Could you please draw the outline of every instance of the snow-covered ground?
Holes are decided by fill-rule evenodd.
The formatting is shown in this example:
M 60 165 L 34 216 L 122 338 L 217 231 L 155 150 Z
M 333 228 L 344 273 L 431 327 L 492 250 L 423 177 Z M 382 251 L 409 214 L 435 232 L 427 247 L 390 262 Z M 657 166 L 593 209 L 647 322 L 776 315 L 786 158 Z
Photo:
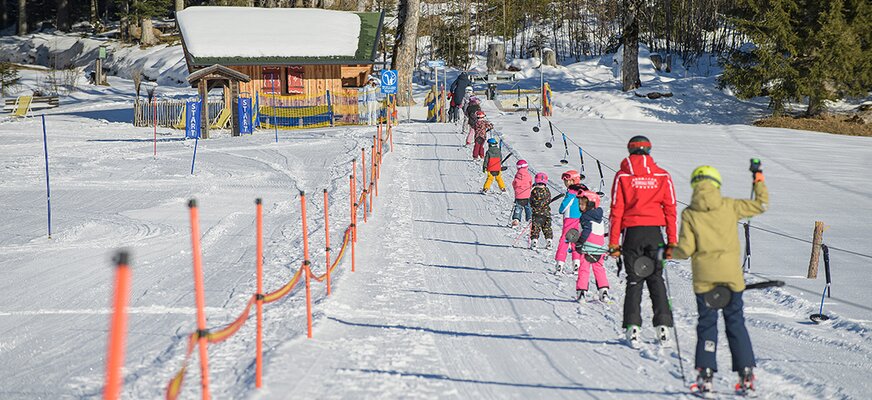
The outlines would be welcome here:
M 235 318 L 254 290 L 254 197 L 265 198 L 265 287 L 270 291 L 285 283 L 302 258 L 298 190 L 316 194 L 328 188 L 332 202 L 331 227 L 346 226 L 349 164 L 371 142 L 372 128 L 359 127 L 279 132 L 279 144 L 270 130 L 239 138 L 222 134 L 199 143 L 195 175 L 189 173 L 194 144 L 177 131 L 158 129 L 157 157 L 153 157 L 153 130 L 132 127 L 130 81 L 112 77 L 112 88 L 86 88 L 63 99 L 61 107 L 46 112 L 52 195 L 52 239 L 47 239 L 42 134 L 40 119 L 0 120 L 0 204 L 0 269 L 6 278 L 0 286 L 0 399 L 100 397 L 103 374 L 113 250 L 125 246 L 133 251 L 133 280 L 124 391 L 125 398 L 161 398 L 166 383 L 180 365 L 186 334 L 194 330 L 190 237 L 186 200 L 199 199 L 209 326 L 219 326 Z M 611 261 L 607 264 L 617 305 L 573 303 L 575 277 L 550 275 L 552 252 L 523 250 L 524 238 L 507 226 L 511 195 L 478 195 L 483 177 L 454 125 L 410 123 L 397 128 L 394 152 L 387 155 L 374 217 L 359 229 L 358 271 L 351 275 L 345 262 L 336 273 L 334 295 L 326 300 L 323 285 L 315 284 L 315 339 L 305 339 L 304 299 L 298 288 L 288 299 L 266 306 L 266 388 L 254 391 L 253 319 L 232 339 L 209 348 L 213 395 L 217 398 L 688 398 L 679 371 L 677 351 L 657 349 L 649 324 L 651 303 L 643 301 L 646 345 L 640 352 L 620 344 L 620 306 L 624 289 Z M 872 158 L 871 139 L 737 125 L 763 106 L 739 101 L 712 87 L 713 78 L 645 72 L 646 90 L 659 86 L 677 92 L 673 99 L 653 101 L 617 92 L 611 66 L 592 61 L 544 70 L 555 91 L 554 147 L 543 146 L 551 137 L 546 119 L 535 134 L 536 116 L 501 112 L 488 102 L 485 109 L 513 152 L 556 179 L 565 168 L 561 131 L 585 149 L 587 184 L 599 187 L 594 157 L 603 161 L 606 193 L 629 137 L 642 133 L 653 139 L 655 159 L 674 176 L 680 201 L 689 200 L 688 174 L 695 166 L 708 163 L 721 169 L 725 194 L 744 198 L 750 191 L 749 157 L 762 157 L 771 193 L 771 210 L 752 221 L 753 226 L 808 240 L 815 220 L 826 222 L 825 242 L 832 246 L 833 295 L 824 308 L 835 320 L 823 325 L 812 325 L 807 316 L 817 311 L 824 279 L 804 280 L 811 247 L 808 243 L 753 229 L 753 273 L 748 279 L 784 279 L 788 287 L 747 293 L 746 315 L 757 355 L 760 392 L 762 398 L 867 398 L 872 360 L 872 309 L 867 304 L 869 259 L 834 248 L 870 254 L 872 194 L 865 169 Z M 696 307 L 690 289 L 689 265 L 685 263 L 669 271 L 685 372 L 691 378 Z M 323 222 L 320 196 L 311 196 L 309 224 L 316 272 L 323 267 Z M 726 340 L 720 340 L 717 388 L 727 391 L 733 382 Z M 197 368 L 189 368 L 183 398 L 197 397 Z M 158 93 L 184 97 L 191 90 L 161 85 Z M 155 65 L 173 65 L 175 55 L 154 56 Z M 538 82 L 538 70 L 525 70 L 522 83 Z M 577 148 L 570 142 L 568 161 L 578 168 Z M 26 72 L 25 83 L 37 81 L 36 73 Z

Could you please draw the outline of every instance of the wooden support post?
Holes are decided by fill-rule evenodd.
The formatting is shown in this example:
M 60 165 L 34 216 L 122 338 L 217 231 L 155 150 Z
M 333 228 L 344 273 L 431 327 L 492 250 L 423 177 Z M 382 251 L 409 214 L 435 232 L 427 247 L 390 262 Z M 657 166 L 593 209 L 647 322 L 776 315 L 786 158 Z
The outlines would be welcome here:
M 819 261 L 822 239 L 824 228 L 824 223 L 821 221 L 815 221 L 815 226 L 813 236 L 812 251 L 809 265 L 807 273 L 807 279 L 816 279 L 818 270 Z

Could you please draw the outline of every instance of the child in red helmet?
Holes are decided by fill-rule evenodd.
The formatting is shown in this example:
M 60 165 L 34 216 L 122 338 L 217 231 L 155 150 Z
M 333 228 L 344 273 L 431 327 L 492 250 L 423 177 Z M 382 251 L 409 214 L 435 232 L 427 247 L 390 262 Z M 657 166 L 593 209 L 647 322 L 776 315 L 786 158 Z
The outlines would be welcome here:
M 579 211 L 581 211 L 579 237 L 574 248 L 582 254 L 576 286 L 577 301 L 583 302 L 589 286 L 590 271 L 593 270 L 600 301 L 609 302 L 610 298 L 608 293 L 609 285 L 608 279 L 603 265 L 608 248 L 605 240 L 604 213 L 600 205 L 600 196 L 592 191 L 586 190 L 577 195 Z
M 476 160 L 483 159 L 485 155 L 484 143 L 487 141 L 487 134 L 489 130 L 493 129 L 493 125 L 488 121 L 487 122 L 485 112 L 478 110 L 475 115 L 477 119 L 474 125 L 475 137 L 475 145 L 473 151 L 473 159 Z

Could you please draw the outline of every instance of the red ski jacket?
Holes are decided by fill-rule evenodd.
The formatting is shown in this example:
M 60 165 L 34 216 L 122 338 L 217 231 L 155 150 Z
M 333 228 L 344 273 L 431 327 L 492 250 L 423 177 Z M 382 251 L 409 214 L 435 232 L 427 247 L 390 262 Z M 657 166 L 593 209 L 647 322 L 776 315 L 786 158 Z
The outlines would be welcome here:
M 672 180 L 668 172 L 657 166 L 650 155 L 631 155 L 622 161 L 620 170 L 616 175 L 613 182 L 611 198 L 609 245 L 618 245 L 621 233 L 624 228 L 639 226 L 665 226 L 666 230 L 668 243 L 677 243 L 676 197 Z

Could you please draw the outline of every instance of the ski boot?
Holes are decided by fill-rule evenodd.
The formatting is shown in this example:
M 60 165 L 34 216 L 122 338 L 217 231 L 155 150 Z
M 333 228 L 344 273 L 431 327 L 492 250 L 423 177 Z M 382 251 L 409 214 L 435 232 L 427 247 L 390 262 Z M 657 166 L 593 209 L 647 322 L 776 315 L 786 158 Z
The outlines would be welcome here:
M 626 328 L 626 340 L 631 348 L 638 349 L 640 345 L 639 330 L 639 326 L 631 325 Z
M 713 387 L 713 370 L 709 368 L 697 368 L 699 374 L 695 383 L 691 384 L 690 391 L 700 397 L 707 398 L 715 398 Z
M 579 289 L 577 290 L 576 291 L 576 300 L 580 303 L 586 302 L 585 301 L 585 295 L 586 291 L 584 290 Z
M 669 327 L 662 325 L 656 327 L 656 331 L 661 347 L 671 347 L 672 345 L 670 336 Z
M 553 244 L 553 239 L 547 239 L 546 242 L 546 249 L 551 249 Z
M 557 275 L 561 274 L 563 272 L 565 263 L 563 262 L 557 262 L 556 268 L 554 274 Z
M 743 396 L 752 396 L 756 389 L 754 383 L 756 379 L 752 367 L 746 367 L 739 371 L 738 372 L 739 378 L 739 382 L 735 385 L 736 394 Z
M 483 189 L 479 192 L 484 195 L 485 193 L 486 195 L 488 191 L 487 189 Z
M 601 302 L 606 303 L 611 303 L 611 298 L 607 287 L 604 287 L 599 289 L 599 298 Z
M 538 238 L 534 239 L 532 239 L 531 242 L 530 248 L 534 250 L 538 248 Z
M 515 219 L 513 219 L 511 223 L 511 225 L 513 228 L 517 228 L 519 226 L 520 222 L 519 220 Z
M 508 192 L 507 191 L 507 189 L 505 188 L 501 188 L 501 192 L 504 193 Z

